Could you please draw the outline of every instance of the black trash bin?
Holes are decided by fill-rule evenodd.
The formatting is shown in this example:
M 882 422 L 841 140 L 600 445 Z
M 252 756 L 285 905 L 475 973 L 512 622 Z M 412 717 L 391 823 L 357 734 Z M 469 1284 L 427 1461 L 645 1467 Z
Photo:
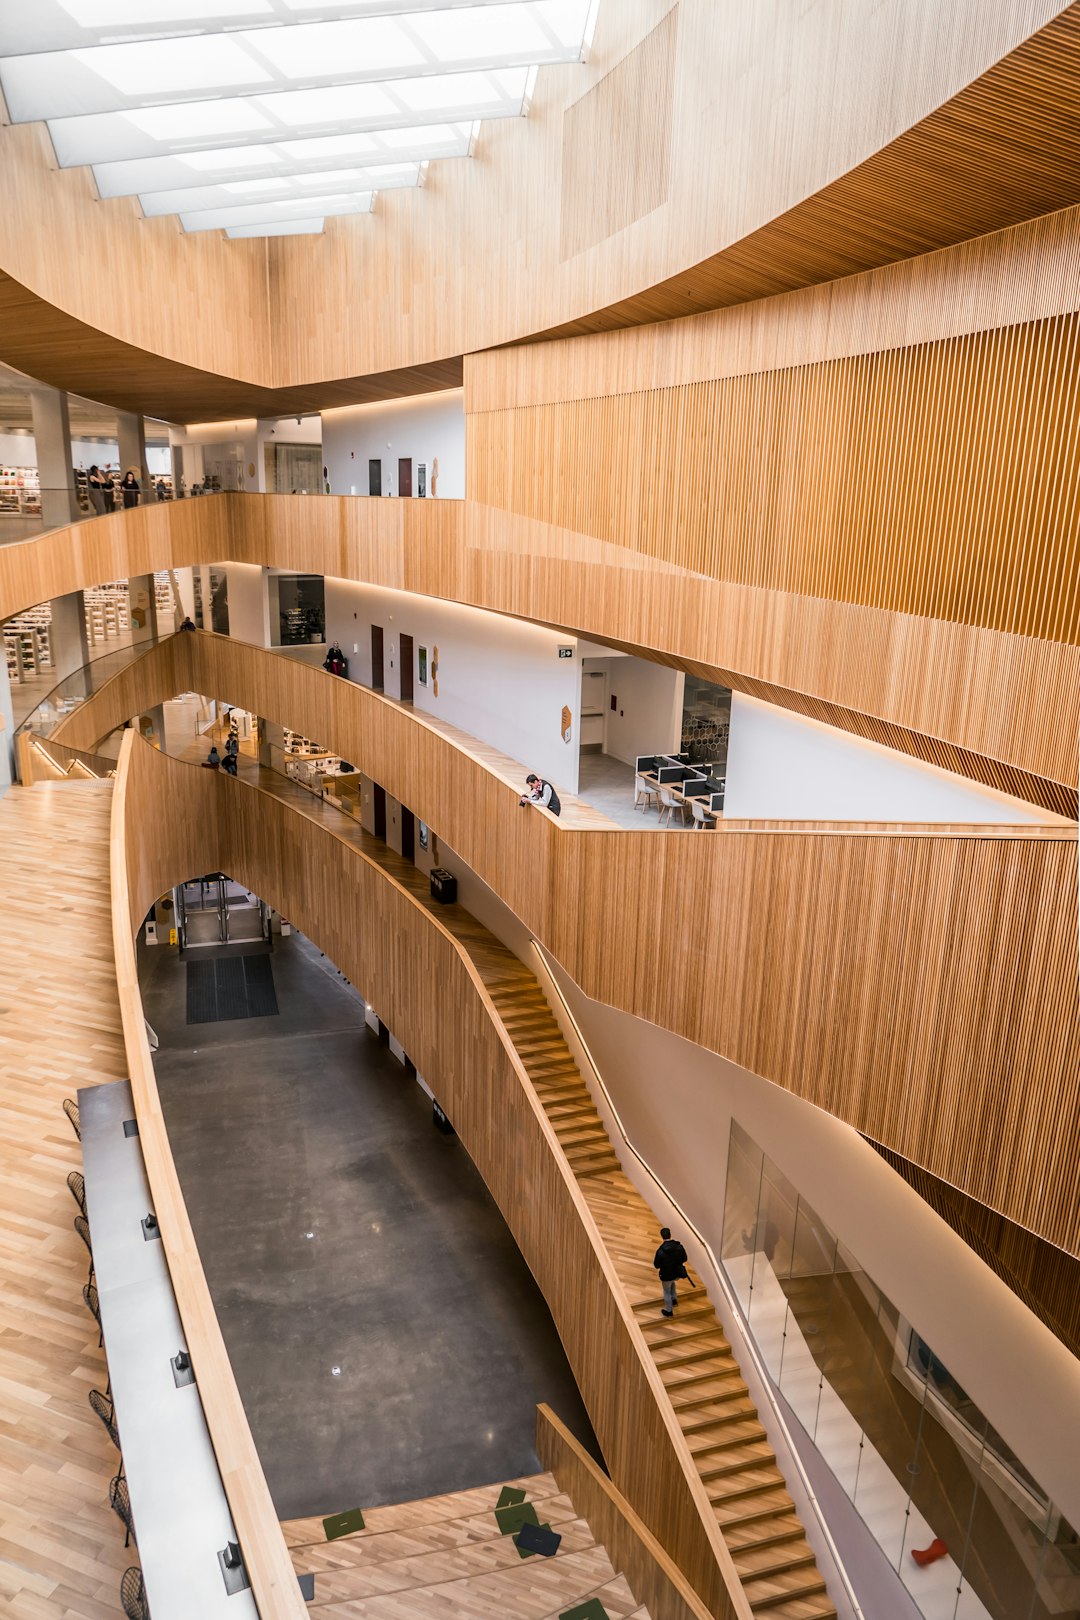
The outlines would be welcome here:
M 430 873 L 430 892 L 432 897 L 439 902 L 445 904 L 456 903 L 457 895 L 457 879 L 449 870 L 441 868 L 433 868 Z

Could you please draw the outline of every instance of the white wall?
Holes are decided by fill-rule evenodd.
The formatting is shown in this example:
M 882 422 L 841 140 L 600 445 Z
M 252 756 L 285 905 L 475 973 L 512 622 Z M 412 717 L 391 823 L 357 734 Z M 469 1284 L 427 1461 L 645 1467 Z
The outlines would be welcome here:
M 398 457 L 413 458 L 413 494 L 417 494 L 417 470 L 420 463 L 426 464 L 428 496 L 432 495 L 433 462 L 438 459 L 437 497 L 463 498 L 465 493 L 465 420 L 462 388 L 375 404 L 351 406 L 322 413 L 323 452 L 332 494 L 368 495 L 368 459 L 381 460 L 383 494 L 397 494 Z
M 326 577 L 326 641 L 338 640 L 349 661 L 349 679 L 371 684 L 370 626 L 381 625 L 384 632 L 384 688 L 389 696 L 400 696 L 399 635 L 414 636 L 414 706 L 470 733 L 571 793 L 577 790 L 580 674 L 574 638 L 497 614 L 461 605 Z M 428 685 L 420 685 L 416 665 L 419 646 L 428 650 Z M 571 710 L 570 743 L 562 742 L 561 712 L 564 705 Z M 430 668 L 438 646 L 438 697 Z M 574 657 L 559 659 L 558 646 L 575 646 Z
M 270 644 L 270 630 L 267 571 L 258 565 L 230 563 L 226 567 L 228 587 L 229 633 L 232 638 L 266 648 Z
M 1080 1381 L 1070 1352 L 851 1127 L 745 1069 L 652 1024 L 589 999 L 544 951 L 544 959 L 568 1003 L 631 1142 L 720 1257 L 729 1127 L 734 1117 L 783 1172 L 889 1299 L 924 1337 L 1071 1522 L 1080 1522 L 1080 1471 L 1076 1466 L 1075 1434 L 1080 1433 Z M 635 1162 L 627 1155 L 626 1170 L 634 1179 Z
M 603 670 L 608 672 L 608 696 L 616 699 L 616 710 L 607 709 L 604 751 L 632 766 L 638 755 L 654 752 L 667 752 L 678 748 L 680 739 L 684 677 L 682 673 L 656 663 L 630 656 L 611 656 L 602 658 L 588 657 L 583 660 L 583 670 Z
M 0 464 L 21 467 L 37 467 L 37 452 L 33 435 L 4 433 L 0 435 Z
M 30 434 L 0 434 L 0 464 L 14 466 L 34 468 L 38 467 L 38 455 L 35 438 Z M 93 464 L 118 464 L 119 453 L 117 441 L 72 440 L 72 466 L 87 468 Z M 171 471 L 171 461 L 168 447 L 147 446 L 148 469 L 154 475 Z
M 732 701 L 724 813 L 727 818 L 1031 823 L 1056 820 L 1036 807 L 849 734 L 734 691 Z

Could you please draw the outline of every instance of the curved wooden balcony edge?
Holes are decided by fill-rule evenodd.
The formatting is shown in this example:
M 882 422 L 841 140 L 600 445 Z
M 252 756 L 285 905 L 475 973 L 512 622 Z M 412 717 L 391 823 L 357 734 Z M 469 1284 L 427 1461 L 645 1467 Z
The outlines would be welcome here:
M 552 539 L 546 528 L 467 500 L 372 500 L 359 497 L 266 495 L 248 493 L 157 504 L 95 518 L 0 548 L 0 620 L 49 598 L 132 573 L 226 561 L 304 570 L 450 600 L 555 626 L 659 659 L 1071 817 L 1076 815 L 1074 718 L 1080 702 L 1080 650 L 1069 646 L 774 591 L 750 591 L 680 572 L 616 547 L 601 548 L 608 565 L 580 552 L 580 535 L 567 555 L 547 555 Z M 935 701 L 895 676 L 900 647 L 905 669 L 933 668 Z M 1060 720 L 1046 731 L 1021 723 L 1034 692 L 1043 712 Z M 853 670 L 842 655 L 855 637 L 861 652 Z M 802 625 L 801 631 L 776 638 L 779 623 Z M 834 650 L 806 663 L 806 646 Z
M 1080 1215 L 1070 1191 L 1080 1159 L 1077 1111 L 1076 826 L 905 830 L 732 825 L 706 838 L 571 828 L 541 812 L 518 810 L 516 788 L 404 706 L 287 657 L 220 637 L 183 634 L 120 672 L 66 722 L 62 738 L 88 744 L 139 709 L 196 686 L 321 738 L 411 809 L 506 902 L 589 996 L 666 1027 L 813 1102 L 988 1206 L 1072 1253 L 1080 1246 Z M 675 896 L 678 925 L 661 931 Z
M 344 832 L 318 824 L 259 788 L 170 759 L 131 733 L 123 740 L 113 814 L 113 853 L 122 877 L 113 890 L 117 975 L 144 1153 L 182 1316 L 199 1347 L 189 1344 L 202 1391 L 213 1380 L 207 1418 L 263 1619 L 304 1611 L 263 1605 L 283 1602 L 280 1552 L 269 1526 L 270 1503 L 199 1261 L 169 1149 L 142 1018 L 131 936 L 155 897 L 197 870 L 224 869 L 291 918 L 383 1012 L 422 1072 L 441 1077 L 440 1098 L 500 1208 L 548 1304 L 618 1486 L 719 1620 L 751 1620 L 750 1608 L 655 1364 L 594 1219 L 508 1033 L 467 951 L 444 924 Z M 425 1003 L 429 985 L 444 986 L 437 1008 Z M 264 1561 L 264 1598 L 251 1564 Z

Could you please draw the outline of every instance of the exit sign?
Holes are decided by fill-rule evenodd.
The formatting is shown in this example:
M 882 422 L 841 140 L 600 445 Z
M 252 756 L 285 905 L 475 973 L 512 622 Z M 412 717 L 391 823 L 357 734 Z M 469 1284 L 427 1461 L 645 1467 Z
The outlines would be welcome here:
M 570 646 L 560 646 L 558 649 L 558 654 L 559 658 L 564 659 L 572 658 L 574 649 Z

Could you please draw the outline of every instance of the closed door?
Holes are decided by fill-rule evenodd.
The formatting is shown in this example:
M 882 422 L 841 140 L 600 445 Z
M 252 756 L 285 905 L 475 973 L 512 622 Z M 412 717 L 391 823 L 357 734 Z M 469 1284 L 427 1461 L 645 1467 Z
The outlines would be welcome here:
M 411 497 L 413 490 L 413 465 L 412 458 L 398 458 L 398 495 L 402 497 Z
M 381 692 L 384 688 L 384 643 L 383 630 L 381 626 L 371 626 L 371 645 L 372 687 Z
M 381 459 L 369 459 L 369 496 L 381 496 L 382 489 Z
M 400 639 L 400 697 L 402 702 L 413 703 L 413 683 L 414 649 L 412 636 L 401 634 Z
M 401 851 L 403 858 L 411 862 L 415 857 L 415 823 L 413 813 L 402 805 L 401 812 Z
M 377 784 L 373 784 L 373 820 L 374 834 L 385 841 L 386 833 L 386 796 L 385 789 Z

